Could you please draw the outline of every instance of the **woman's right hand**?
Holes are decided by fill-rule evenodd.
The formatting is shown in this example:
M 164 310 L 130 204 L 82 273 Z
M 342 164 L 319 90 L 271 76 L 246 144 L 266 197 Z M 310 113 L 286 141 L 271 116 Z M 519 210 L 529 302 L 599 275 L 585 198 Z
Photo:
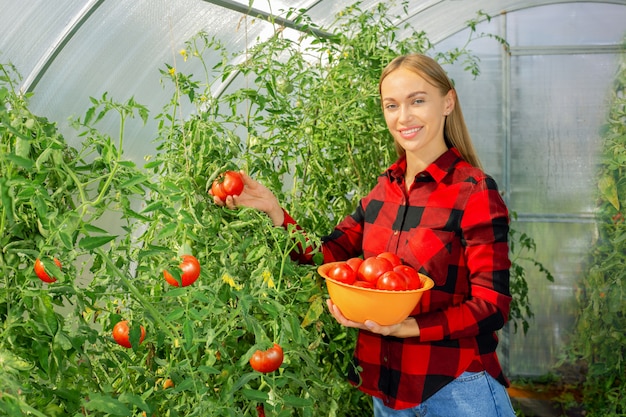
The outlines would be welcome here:
M 259 182 L 253 179 L 243 171 L 239 171 L 243 179 L 244 187 L 242 193 L 238 196 L 228 196 L 225 201 L 213 195 L 215 204 L 233 209 L 240 207 L 250 207 L 266 213 L 270 218 L 275 226 L 279 226 L 283 224 L 284 218 L 284 213 L 277 198 L 269 189 Z M 209 191 L 212 196 L 213 194 Z

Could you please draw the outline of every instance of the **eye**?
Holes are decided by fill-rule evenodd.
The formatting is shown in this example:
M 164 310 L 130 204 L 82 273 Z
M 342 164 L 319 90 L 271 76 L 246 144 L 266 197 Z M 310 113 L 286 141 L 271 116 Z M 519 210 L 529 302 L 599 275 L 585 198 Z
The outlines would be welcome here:
M 426 101 L 425 100 L 421 98 L 417 98 L 412 101 L 412 104 L 422 104 Z
M 393 110 L 397 108 L 397 105 L 393 103 L 387 103 L 389 104 L 385 104 L 384 109 L 387 110 Z

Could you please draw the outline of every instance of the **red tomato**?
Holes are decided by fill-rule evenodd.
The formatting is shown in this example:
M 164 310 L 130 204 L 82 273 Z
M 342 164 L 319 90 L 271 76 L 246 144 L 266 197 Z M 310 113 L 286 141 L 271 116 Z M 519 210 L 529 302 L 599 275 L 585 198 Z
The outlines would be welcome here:
M 284 357 L 282 348 L 278 344 L 274 343 L 274 346 L 264 351 L 260 350 L 256 350 L 252 356 L 249 362 L 252 368 L 257 371 L 264 373 L 272 372 L 278 369 L 282 363 Z
M 51 276 L 46 272 L 43 264 L 40 259 L 36 259 L 34 266 L 34 270 L 39 279 L 47 283 L 54 283 L 57 279 Z M 57 258 L 53 258 L 55 263 L 60 269 L 62 267 L 61 262 Z
M 352 267 L 352 269 L 356 272 L 358 272 L 358 270 L 363 261 L 363 259 L 358 257 L 353 257 L 355 258 L 351 258 L 346 261 L 347 264 Z
M 182 269 L 181 278 L 182 286 L 184 287 L 192 284 L 196 281 L 200 274 L 201 267 L 196 257 L 192 255 L 183 255 L 182 258 L 183 260 L 180 265 L 181 271 Z M 179 283 L 167 270 L 163 270 L 163 274 L 167 282 L 172 285 L 178 287 Z
M 376 284 L 375 283 L 361 280 L 356 280 L 353 284 L 353 286 L 357 287 L 366 288 L 372 288 L 370 289 L 376 288 Z
M 402 262 L 400 258 L 397 254 L 390 252 L 383 252 L 376 256 L 376 257 L 387 259 L 392 265 L 394 267 L 402 264 Z
M 357 275 L 358 279 L 366 281 L 375 283 L 382 274 L 393 269 L 392 265 L 387 259 L 375 257 L 371 257 L 364 260 L 358 270 Z
M 406 282 L 403 276 L 392 270 L 388 271 L 381 275 L 376 284 L 376 289 L 386 290 L 399 291 L 406 290 L 407 288 Z
M 355 282 L 356 278 L 356 272 L 346 263 L 339 263 L 334 266 L 328 271 L 328 277 L 336 281 L 347 284 L 351 284 Z
M 420 277 L 417 271 L 413 268 L 407 265 L 398 265 L 392 270 L 399 274 L 405 279 L 407 286 L 407 290 L 411 290 L 420 289 L 422 286 Z
M 129 324 L 127 320 L 123 320 L 115 324 L 112 333 L 112 335 L 115 341 L 120 345 L 127 348 L 131 348 L 130 335 L 130 331 Z M 146 332 L 144 327 L 140 325 L 141 333 L 139 343 L 141 344 L 145 337 Z
M 227 196 L 236 196 L 240 195 L 244 187 L 242 175 L 238 172 L 234 171 L 226 171 L 212 183 L 211 191 L 214 196 L 216 196 L 222 200 L 225 200 Z
M 220 182 L 216 179 L 212 184 L 211 191 L 212 195 L 219 198 L 219 199 L 223 201 L 226 199 L 227 195 L 224 191 L 222 183 Z

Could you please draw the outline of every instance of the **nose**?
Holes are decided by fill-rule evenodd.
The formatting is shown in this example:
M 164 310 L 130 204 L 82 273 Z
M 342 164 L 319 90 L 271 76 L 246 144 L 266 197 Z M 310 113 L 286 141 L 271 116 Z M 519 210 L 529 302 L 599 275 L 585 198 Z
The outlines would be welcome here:
M 410 120 L 412 116 L 410 112 L 410 108 L 408 106 L 402 105 L 401 105 L 399 109 L 399 115 L 398 119 L 399 123 L 404 124 Z

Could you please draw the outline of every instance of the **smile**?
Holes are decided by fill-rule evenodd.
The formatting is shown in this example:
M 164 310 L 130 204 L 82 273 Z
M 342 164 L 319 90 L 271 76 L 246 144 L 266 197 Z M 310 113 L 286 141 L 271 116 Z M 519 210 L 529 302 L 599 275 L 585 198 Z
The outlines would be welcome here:
M 414 135 L 422 129 L 422 127 L 417 127 L 408 129 L 400 130 L 399 129 L 399 133 L 404 137 L 409 137 Z

